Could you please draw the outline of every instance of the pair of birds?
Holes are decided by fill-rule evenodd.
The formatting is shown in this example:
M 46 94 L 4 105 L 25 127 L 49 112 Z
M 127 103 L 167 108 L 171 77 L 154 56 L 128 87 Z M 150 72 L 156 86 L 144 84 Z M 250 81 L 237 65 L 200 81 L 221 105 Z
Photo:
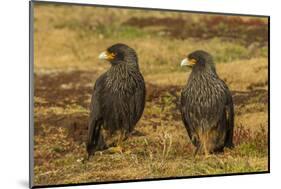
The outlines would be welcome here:
M 106 51 L 100 54 L 99 58 L 109 61 L 111 65 L 110 69 L 99 77 L 96 81 L 92 96 L 90 108 L 90 116 L 88 128 L 88 132 L 87 151 L 89 156 L 94 154 L 97 151 L 104 150 L 110 148 L 115 148 L 133 132 L 135 126 L 141 117 L 145 106 L 145 96 L 146 92 L 144 79 L 139 69 L 137 53 L 131 48 L 124 44 L 115 44 L 107 49 Z M 196 147 L 195 154 L 199 152 L 211 153 L 222 152 L 225 147 L 233 148 L 234 111 L 232 97 L 227 85 L 218 76 L 211 55 L 204 51 L 198 50 L 190 54 L 181 62 L 181 66 L 188 66 L 192 67 L 192 71 L 187 83 L 184 87 L 181 94 L 181 108 L 180 108 L 182 119 L 190 139 L 194 146 Z

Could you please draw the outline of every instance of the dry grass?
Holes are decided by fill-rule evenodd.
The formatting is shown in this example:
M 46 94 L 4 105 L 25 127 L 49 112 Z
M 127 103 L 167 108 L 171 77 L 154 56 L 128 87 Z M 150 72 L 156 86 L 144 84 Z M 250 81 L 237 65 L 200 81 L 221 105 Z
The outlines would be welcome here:
M 185 38 L 178 38 L 166 32 L 168 25 L 157 23 L 163 19 L 181 20 L 198 24 L 196 32 L 202 31 L 208 23 L 219 18 L 212 16 L 178 13 L 145 12 L 138 10 L 114 10 L 103 8 L 64 6 L 36 5 L 35 10 L 35 113 L 35 142 L 34 153 L 35 165 L 34 170 L 35 174 L 34 181 L 36 185 L 58 184 L 153 178 L 246 172 L 266 171 L 268 163 L 267 133 L 268 123 L 268 79 L 267 44 L 261 36 L 267 23 L 265 19 L 242 18 L 225 20 L 216 37 L 204 38 L 187 37 L 185 33 L 178 33 Z M 96 56 L 108 46 L 118 42 L 126 43 L 136 49 L 139 57 L 141 70 L 144 75 L 147 86 L 147 101 L 145 111 L 136 128 L 141 134 L 131 137 L 122 144 L 124 151 L 117 153 L 112 153 L 108 151 L 98 153 L 89 161 L 84 160 L 86 154 L 84 141 L 87 133 L 88 108 L 93 85 L 97 77 L 109 67 L 107 63 L 98 61 Z M 179 63 L 187 53 L 197 49 L 204 49 L 213 54 L 217 64 L 217 70 L 221 78 L 225 80 L 233 94 L 235 106 L 235 150 L 225 150 L 224 154 L 193 157 L 193 147 L 190 142 L 182 122 L 177 106 L 181 89 L 188 77 L 190 70 L 180 68 Z M 250 41 L 243 38 L 231 39 L 223 37 L 227 32 L 228 24 L 234 22 L 245 24 L 238 32 L 251 30 L 260 41 Z M 153 18 L 157 21 L 156 26 L 139 27 L 124 25 L 130 18 Z

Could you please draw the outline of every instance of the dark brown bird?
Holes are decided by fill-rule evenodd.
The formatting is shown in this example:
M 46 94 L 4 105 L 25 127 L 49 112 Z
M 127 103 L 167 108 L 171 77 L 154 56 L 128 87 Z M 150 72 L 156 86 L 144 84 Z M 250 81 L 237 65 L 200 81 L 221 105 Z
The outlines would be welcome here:
M 132 48 L 124 44 L 115 44 L 107 49 L 106 51 L 100 54 L 99 58 L 109 61 L 111 65 L 110 69 L 100 76 L 96 81 L 92 96 L 90 108 L 90 116 L 88 130 L 87 152 L 89 156 L 94 154 L 95 151 L 102 150 L 112 147 L 118 147 L 121 141 L 127 138 L 129 134 L 133 131 L 135 126 L 141 117 L 145 106 L 145 83 L 142 75 L 139 70 L 137 54 Z
M 202 152 L 209 153 L 223 152 L 224 147 L 233 148 L 234 111 L 233 103 L 231 93 L 224 81 L 220 79 L 216 72 L 216 69 L 211 55 L 204 51 L 198 50 L 190 54 L 181 62 L 181 66 L 189 66 L 193 69 L 188 80 L 187 84 L 183 89 L 181 95 L 181 109 L 182 119 L 192 143 L 196 146 L 195 155 L 198 151 Z

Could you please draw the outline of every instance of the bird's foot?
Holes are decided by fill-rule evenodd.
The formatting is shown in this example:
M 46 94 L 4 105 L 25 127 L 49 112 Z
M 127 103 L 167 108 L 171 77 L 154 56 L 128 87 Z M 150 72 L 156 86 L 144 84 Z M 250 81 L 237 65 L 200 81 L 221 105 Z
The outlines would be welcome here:
M 105 151 L 109 152 L 107 153 L 123 153 L 123 148 L 121 146 L 117 146 L 115 147 L 111 147 Z

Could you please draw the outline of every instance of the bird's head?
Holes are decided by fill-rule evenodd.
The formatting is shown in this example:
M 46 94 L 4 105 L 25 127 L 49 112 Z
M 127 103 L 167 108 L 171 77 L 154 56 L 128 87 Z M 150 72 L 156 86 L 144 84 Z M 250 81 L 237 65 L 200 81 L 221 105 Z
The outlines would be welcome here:
M 107 50 L 103 52 L 99 55 L 99 59 L 108 61 L 113 65 L 119 64 L 122 63 L 136 63 L 137 65 L 137 57 L 136 53 L 133 49 L 126 45 L 125 44 L 117 43 L 108 48 L 107 49 Z
M 187 55 L 188 56 L 181 61 L 181 66 L 188 66 L 194 68 L 215 68 L 213 62 L 212 56 L 208 53 L 205 51 L 201 50 L 197 50 Z

